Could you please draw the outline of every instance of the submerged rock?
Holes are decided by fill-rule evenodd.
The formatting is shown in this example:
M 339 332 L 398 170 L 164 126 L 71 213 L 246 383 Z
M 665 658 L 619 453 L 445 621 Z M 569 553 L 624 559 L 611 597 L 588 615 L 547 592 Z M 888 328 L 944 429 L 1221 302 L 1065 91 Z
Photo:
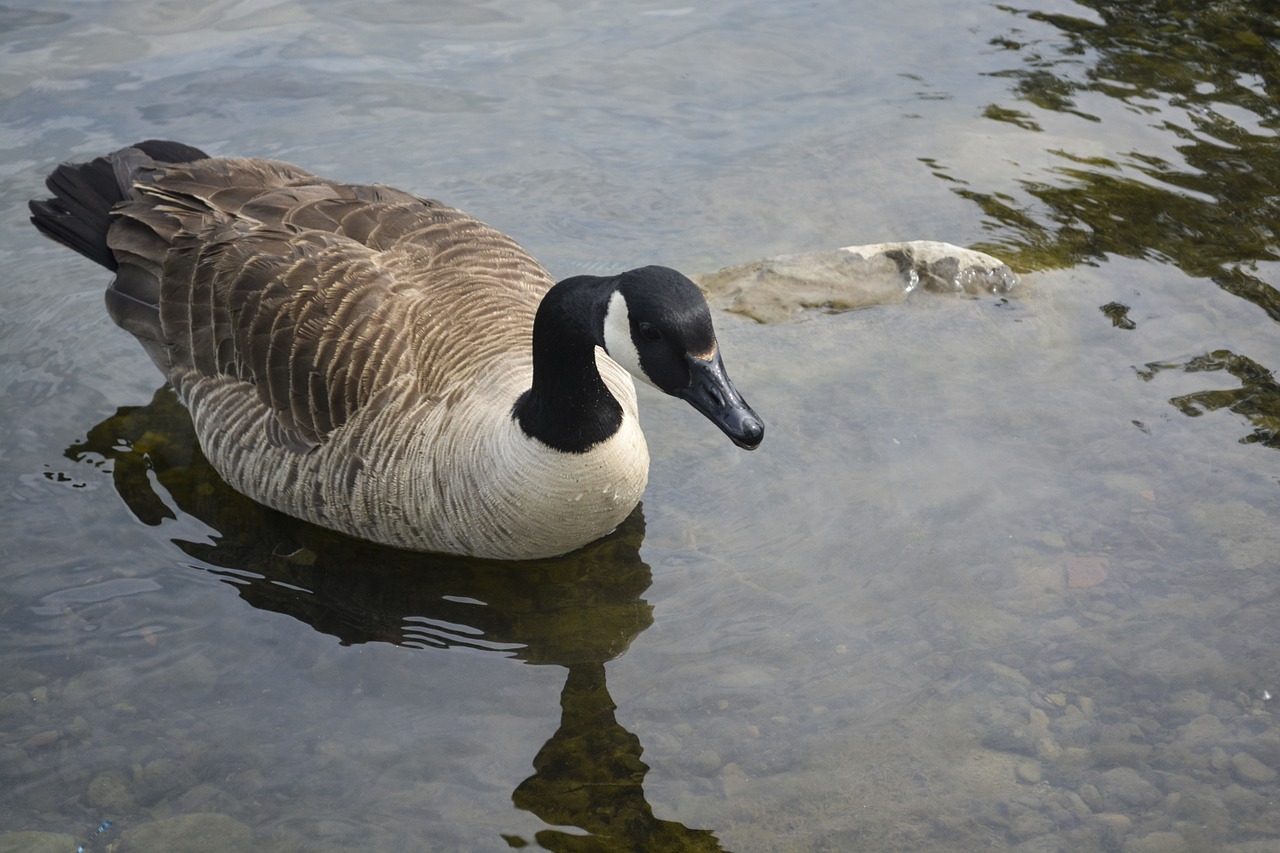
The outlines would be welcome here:
M 1190 850 L 1190 847 L 1182 835 L 1174 832 L 1162 831 L 1156 831 L 1139 838 L 1132 838 L 1125 842 L 1122 849 L 1123 853 L 1180 853 Z
M 208 813 L 182 815 L 141 825 L 123 835 L 122 851 L 163 851 L 169 853 L 250 853 L 256 849 L 251 830 L 244 824 L 225 814 Z
M 1244 752 L 1240 752 L 1231 757 L 1231 767 L 1237 779 L 1244 783 L 1253 785 L 1269 783 L 1277 779 L 1277 772 L 1250 754 Z
M 0 834 L 0 853 L 64 853 L 75 848 L 77 840 L 71 835 L 30 831 Z
M 725 310 L 750 317 L 760 322 L 776 322 L 791 319 L 808 309 L 834 313 L 899 301 L 915 290 L 973 295 L 1007 293 L 1018 284 L 1019 278 L 1005 263 L 989 255 L 942 242 L 917 241 L 851 246 L 829 251 L 779 256 L 730 267 L 694 278 L 715 305 Z
M 1121 767 L 1107 771 L 1101 775 L 1098 786 L 1108 811 L 1122 813 L 1131 809 L 1149 808 L 1162 800 L 1161 792 L 1132 768 Z

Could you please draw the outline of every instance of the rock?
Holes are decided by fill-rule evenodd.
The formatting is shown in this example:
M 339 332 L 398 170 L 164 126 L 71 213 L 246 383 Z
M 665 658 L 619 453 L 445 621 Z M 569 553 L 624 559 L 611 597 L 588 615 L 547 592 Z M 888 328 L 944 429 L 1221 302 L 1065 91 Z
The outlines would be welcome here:
M 1203 827 L 1228 827 L 1232 820 L 1231 813 L 1217 796 L 1213 790 L 1206 787 L 1191 794 L 1184 795 L 1171 813 L 1182 819 Z
M 1173 832 L 1153 832 L 1139 838 L 1132 838 L 1125 842 L 1122 848 L 1123 853 L 1187 853 L 1190 849 L 1188 843 L 1180 834 Z
M 1127 833 L 1132 828 L 1132 820 L 1126 815 L 1119 813 L 1109 812 L 1100 813 L 1093 816 L 1094 820 L 1101 825 Z
M 1030 680 L 1015 668 L 993 661 L 988 661 L 983 666 L 996 677 L 1009 682 L 1019 687 L 1025 688 L 1029 688 L 1031 684 Z
M 1208 694 L 1198 690 L 1187 690 L 1180 693 L 1166 706 L 1166 710 L 1171 714 L 1191 719 L 1208 714 L 1211 707 L 1212 697 Z
M 198 696 L 211 692 L 216 685 L 218 674 L 216 666 L 207 656 L 199 652 L 193 652 L 175 666 L 167 668 L 165 675 L 168 680 L 164 686 L 166 690 L 172 690 Z
M 1220 792 L 1224 807 L 1235 816 L 1246 815 L 1257 816 L 1272 809 L 1272 805 L 1269 799 L 1251 789 L 1233 782 Z
M 1072 791 L 1062 789 L 1061 793 L 1063 806 L 1070 815 L 1077 821 L 1082 821 L 1093 816 L 1092 810 L 1088 806 L 1078 794 Z
M 1059 743 L 1064 746 L 1075 747 L 1089 745 L 1097 736 L 1097 723 L 1074 706 L 1069 706 L 1063 715 L 1054 720 L 1051 727 Z
M 164 851 L 168 853 L 253 853 L 257 848 L 254 843 L 252 831 L 245 825 L 225 814 L 203 813 L 182 815 L 145 824 L 124 833 L 121 840 L 123 849 L 130 851 Z
M 687 766 L 692 773 L 699 776 L 710 776 L 720 769 L 722 762 L 720 755 L 715 751 L 709 748 L 704 748 L 689 756 Z
M 1100 765 L 1140 766 L 1146 762 L 1154 751 L 1152 746 L 1146 744 L 1123 742 L 1111 742 L 1097 744 L 1092 751 L 1095 762 Z
M 17 691 L 0 696 L 0 716 L 14 716 L 30 714 L 33 703 L 31 696 L 25 692 Z
M 137 798 L 143 805 L 151 805 L 166 798 L 180 796 L 197 784 L 194 773 L 182 763 L 170 758 L 162 758 L 150 762 L 135 772 L 134 777 Z
M 1220 719 L 1216 715 L 1205 713 L 1194 718 L 1179 729 L 1178 740 L 1190 745 L 1211 744 L 1219 743 L 1226 738 L 1227 732 Z
M 1029 784 L 1035 784 L 1041 781 L 1042 777 L 1042 773 L 1039 763 L 1032 761 L 1023 761 L 1018 764 L 1015 769 L 1015 774 L 1020 781 Z
M 1277 779 L 1277 772 L 1263 763 L 1253 756 L 1244 752 L 1240 752 L 1230 757 L 1230 765 L 1233 773 L 1237 779 L 1243 783 L 1252 785 L 1269 783 Z
M 85 740 L 89 738 L 92 732 L 91 726 L 83 716 L 77 715 L 67 727 L 67 733 L 78 740 Z
M 1102 798 L 1100 793 L 1094 785 L 1086 783 L 1080 787 L 1078 794 L 1083 802 L 1093 811 L 1097 812 L 1101 810 L 1103 806 Z
M 1001 719 L 991 722 L 983 733 L 981 739 L 982 745 L 990 749 L 1006 752 L 1033 755 L 1036 748 L 1035 739 L 1027 727 L 1007 719 Z
M 1093 815 L 1093 819 L 1105 841 L 1107 847 L 1112 848 L 1119 846 L 1131 830 L 1132 822 L 1130 818 L 1123 814 L 1111 812 L 1105 812 Z
M 21 745 L 24 749 L 30 750 L 48 746 L 56 742 L 61 736 L 60 732 L 56 730 L 45 730 L 32 735 L 25 739 Z
M 1247 743 L 1247 751 L 1272 768 L 1280 767 L 1280 728 L 1272 721 L 1270 727 L 1264 732 L 1256 737 L 1249 739 Z
M 90 782 L 88 790 L 89 803 L 104 813 L 123 814 L 131 812 L 135 807 L 135 802 L 127 780 L 118 772 L 108 771 L 97 776 Z
M 231 795 L 212 785 L 206 784 L 199 784 L 189 789 L 178 797 L 175 802 L 177 811 L 188 812 L 197 812 L 230 811 L 242 806 L 241 802 Z
M 1078 589 L 1090 588 L 1099 585 L 1108 578 L 1109 561 L 1105 557 L 1089 556 L 1073 556 L 1066 559 L 1067 584 L 1069 588 Z
M 1135 770 L 1127 767 L 1120 767 L 1105 772 L 1101 775 L 1098 786 L 1103 802 L 1109 811 L 1121 812 L 1129 809 L 1149 807 L 1163 800 L 1163 794 Z
M 726 798 L 732 799 L 742 794 L 750 786 L 750 779 L 737 763 L 731 762 L 723 767 L 720 774 L 721 781 Z
M 27 755 L 25 751 L 16 746 L 4 747 L 0 745 L 0 779 L 15 780 L 36 775 L 42 772 L 40 765 Z
M 694 278 L 715 305 L 762 322 L 778 322 L 799 316 L 806 308 L 837 313 L 901 300 L 913 290 L 977 295 L 1007 293 L 1018 284 L 1018 278 L 1006 264 L 988 255 L 945 243 L 918 241 L 851 246 L 830 251 L 781 256 L 751 262 Z
M 73 836 L 62 834 L 27 831 L 11 833 L 0 834 L 0 853 L 64 853 L 75 849 L 77 842 Z
M 1043 760 L 1051 762 L 1058 762 L 1063 754 L 1063 748 L 1051 736 L 1045 736 L 1037 739 L 1035 746 L 1035 754 Z
M 1008 832 L 1011 838 L 1018 843 L 1031 838 L 1047 835 L 1055 831 L 1055 826 L 1051 820 L 1045 816 L 1034 811 L 1028 810 L 1015 816 L 1009 823 Z

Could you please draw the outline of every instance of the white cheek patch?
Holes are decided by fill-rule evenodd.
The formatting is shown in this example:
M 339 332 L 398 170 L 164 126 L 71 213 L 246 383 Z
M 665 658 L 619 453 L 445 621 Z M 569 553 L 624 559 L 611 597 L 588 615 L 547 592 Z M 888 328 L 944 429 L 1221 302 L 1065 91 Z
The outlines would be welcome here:
M 615 291 L 609 302 L 604 322 L 604 338 L 605 350 L 612 359 L 638 379 L 652 386 L 653 384 L 640 365 L 640 358 L 631 335 L 629 314 L 624 296 L 619 292 Z

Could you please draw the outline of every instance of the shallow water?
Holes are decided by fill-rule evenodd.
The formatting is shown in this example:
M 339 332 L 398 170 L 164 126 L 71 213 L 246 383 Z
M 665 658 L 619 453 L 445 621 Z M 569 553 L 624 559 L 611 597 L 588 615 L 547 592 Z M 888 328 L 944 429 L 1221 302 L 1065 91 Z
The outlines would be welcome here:
M 88 848 L 117 850 L 855 850 L 1279 850 L 1280 573 L 1277 336 L 1280 34 L 1264 4 L 976 4 L 706 3 L 277 3 L 147 4 L 129 1 L 0 7 L 0 251 L 9 279 L 0 293 L 0 460 L 6 485 L 0 536 L 0 850 L 75 850 L 106 818 L 113 822 Z M 155 136 L 179 138 L 218 153 L 276 155 L 339 178 L 382 181 L 450 201 L 515 235 L 558 276 L 660 261 L 697 272 L 772 254 L 913 237 L 980 245 L 1020 266 L 1024 287 L 1007 297 L 964 299 L 917 292 L 900 304 L 765 326 L 727 313 L 716 318 L 731 373 L 770 427 L 764 448 L 744 455 L 683 406 L 640 391 L 654 465 L 642 509 L 614 536 L 576 556 L 520 569 L 388 552 L 283 518 L 229 492 L 200 457 L 183 414 L 136 345 L 104 317 L 105 273 L 34 235 L 23 208 L 53 164 Z

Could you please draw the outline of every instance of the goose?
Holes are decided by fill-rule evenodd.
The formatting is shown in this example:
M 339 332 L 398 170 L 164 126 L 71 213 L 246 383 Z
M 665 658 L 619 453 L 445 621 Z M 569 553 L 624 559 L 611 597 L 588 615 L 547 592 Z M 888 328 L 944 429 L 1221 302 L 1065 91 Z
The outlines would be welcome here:
M 53 197 L 30 202 L 32 222 L 42 233 L 116 273 L 104 296 L 111 319 L 136 338 L 190 412 L 200 444 L 216 471 L 234 488 L 267 506 L 322 526 L 394 547 L 502 560 L 527 560 L 563 555 L 610 533 L 633 511 L 648 483 L 649 453 L 638 422 L 634 378 L 690 403 L 743 449 L 759 447 L 765 427 L 726 374 L 707 303 L 694 283 L 674 269 L 652 265 L 609 276 L 578 275 L 557 282 L 513 239 L 457 209 L 389 187 L 332 182 L 285 162 L 260 158 L 218 158 L 180 142 L 148 140 L 84 163 L 63 163 L 45 181 Z

